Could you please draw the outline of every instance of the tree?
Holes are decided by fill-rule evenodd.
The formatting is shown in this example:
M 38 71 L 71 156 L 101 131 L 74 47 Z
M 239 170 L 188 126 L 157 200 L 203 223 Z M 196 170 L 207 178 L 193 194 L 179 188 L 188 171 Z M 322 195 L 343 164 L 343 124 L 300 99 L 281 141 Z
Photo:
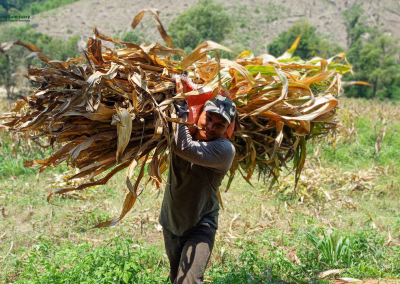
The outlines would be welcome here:
M 139 45 L 143 43 L 147 43 L 146 37 L 143 33 L 138 31 L 139 30 L 133 29 L 135 30 L 130 30 L 126 32 L 123 33 L 122 36 L 118 33 L 113 37 L 116 39 L 121 39 L 122 41 L 134 43 Z M 127 47 L 124 45 L 118 44 L 114 44 L 114 47 L 118 49 L 125 48 Z
M 19 40 L 26 43 L 30 43 L 34 44 L 48 56 L 56 60 L 64 61 L 68 59 L 80 56 L 77 45 L 79 38 L 77 35 L 72 37 L 65 41 L 60 39 L 50 37 L 50 36 L 36 32 L 30 25 L 15 27 L 5 27 L 0 35 L 0 43 L 15 41 Z M 0 49 L 0 85 L 3 84 L 7 92 L 7 96 L 10 100 L 15 97 L 14 90 L 15 88 L 21 80 L 18 76 L 22 67 L 33 66 L 39 67 L 44 65 L 41 60 L 25 48 L 21 46 L 14 46 L 5 51 Z
M 347 37 L 347 46 L 349 47 L 358 40 L 360 39 L 362 35 L 370 29 L 368 26 L 366 26 L 363 22 L 359 21 L 364 19 L 363 15 L 364 11 L 361 7 L 360 4 L 352 6 L 350 9 L 343 10 L 342 15 L 344 19 L 344 23 L 346 27 Z
M 287 31 L 285 31 L 278 35 L 268 46 L 269 53 L 277 57 L 283 54 L 287 50 L 288 50 L 299 35 L 301 35 L 301 39 L 299 44 L 293 56 L 298 56 L 304 59 L 310 59 L 313 57 L 317 56 L 325 58 L 332 56 L 336 54 L 342 50 L 338 45 L 330 41 L 325 37 L 317 32 L 316 26 L 309 25 L 308 20 L 305 21 L 300 21 L 295 24 Z
M 1 51 L 0 56 L 0 84 L 4 85 L 7 95 L 7 99 L 11 99 L 12 98 L 14 94 L 15 82 L 12 75 L 15 68 L 15 65 L 13 61 L 11 61 L 9 54 L 6 53 L 6 51 L 0 50 Z
M 400 99 L 400 69 L 398 40 L 384 34 L 376 32 L 372 33 L 372 36 L 367 40 L 362 41 L 358 40 L 351 46 L 349 60 L 353 63 L 354 75 L 349 74 L 346 79 L 350 81 L 366 81 L 374 85 L 372 87 L 360 86 L 349 86 L 346 90 L 346 95 L 353 97 L 375 98 L 384 99 Z
M 0 3 L 0 16 L 4 16 L 7 15 L 7 11 Z
M 398 46 L 398 39 L 394 38 L 389 35 L 384 33 L 377 27 L 369 27 L 363 23 L 363 11 L 360 5 L 356 5 L 351 8 L 344 11 L 343 16 L 345 20 L 349 48 L 347 54 L 347 58 L 353 65 L 354 74 L 347 74 L 344 79 L 351 81 L 365 81 L 374 85 L 371 87 L 360 85 L 355 85 L 347 87 L 345 92 L 346 96 L 355 97 L 388 99 L 400 99 L 400 64 L 399 60 L 400 54 L 400 50 Z
M 179 15 L 177 19 L 172 22 L 168 30 L 171 38 L 176 46 L 183 49 L 189 53 L 198 45 L 207 40 L 211 40 L 217 42 L 221 42 L 229 32 L 232 26 L 233 20 L 231 16 L 222 5 L 215 3 L 211 0 L 200 0 L 197 4 L 188 9 L 185 13 Z

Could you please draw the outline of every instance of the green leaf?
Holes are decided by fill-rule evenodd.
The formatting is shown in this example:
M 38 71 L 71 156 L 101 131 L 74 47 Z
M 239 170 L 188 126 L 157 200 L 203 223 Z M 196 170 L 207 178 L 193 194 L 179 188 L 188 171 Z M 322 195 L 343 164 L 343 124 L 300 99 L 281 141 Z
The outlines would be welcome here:
M 273 66 L 269 66 L 251 65 L 246 65 L 245 68 L 253 75 L 258 74 L 256 73 L 261 73 L 261 75 L 276 75 L 276 73 Z
M 129 279 L 131 278 L 131 272 L 124 271 L 126 272 L 123 273 L 123 277 L 122 277 L 124 282 L 127 283 L 129 283 Z

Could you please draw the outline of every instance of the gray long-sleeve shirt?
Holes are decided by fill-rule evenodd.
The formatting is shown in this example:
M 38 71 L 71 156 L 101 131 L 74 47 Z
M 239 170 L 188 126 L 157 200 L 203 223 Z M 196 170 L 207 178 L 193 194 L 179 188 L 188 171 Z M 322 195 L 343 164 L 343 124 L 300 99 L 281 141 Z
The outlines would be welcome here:
M 185 235 L 200 223 L 206 222 L 216 228 L 218 227 L 218 214 L 219 208 L 218 189 L 225 175 L 229 169 L 233 161 L 235 154 L 235 149 L 231 142 L 227 139 L 222 137 L 212 141 L 195 141 L 190 134 L 187 126 L 179 124 L 176 132 L 171 159 L 167 185 L 165 191 L 159 221 L 162 226 L 176 235 L 181 236 Z M 187 112 L 183 111 L 178 111 L 178 117 L 186 119 Z

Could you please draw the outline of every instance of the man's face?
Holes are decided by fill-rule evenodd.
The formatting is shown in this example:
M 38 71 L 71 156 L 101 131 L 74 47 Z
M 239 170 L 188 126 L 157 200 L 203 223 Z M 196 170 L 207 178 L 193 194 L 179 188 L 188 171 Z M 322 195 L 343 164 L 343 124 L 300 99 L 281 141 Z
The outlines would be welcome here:
M 202 129 L 197 129 L 194 139 L 201 141 L 209 141 L 214 140 L 222 136 L 225 132 L 229 125 L 228 121 L 221 115 L 217 113 L 203 111 L 200 116 L 198 122 L 198 126 Z

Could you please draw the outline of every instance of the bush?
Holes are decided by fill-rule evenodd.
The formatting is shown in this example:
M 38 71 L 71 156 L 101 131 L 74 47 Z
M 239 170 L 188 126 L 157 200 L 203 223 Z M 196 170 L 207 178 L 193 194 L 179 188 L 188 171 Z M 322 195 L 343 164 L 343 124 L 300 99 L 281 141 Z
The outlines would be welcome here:
M 169 34 L 175 45 L 180 48 L 184 49 L 188 52 L 192 51 L 198 45 L 207 40 L 211 40 L 219 43 L 223 40 L 232 27 L 233 21 L 231 16 L 223 6 L 215 3 L 211 0 L 200 0 L 197 4 L 188 9 L 184 14 L 179 15 L 177 19 L 172 22 L 169 28 Z
M 145 35 L 141 33 L 136 30 L 130 30 L 122 35 L 122 41 L 130 42 L 138 44 L 141 44 L 143 38 L 144 40 L 145 36 Z
M 347 58 L 353 65 L 354 74 L 346 74 L 345 79 L 351 81 L 365 81 L 374 85 L 371 87 L 356 85 L 347 87 L 345 94 L 350 97 L 374 98 L 394 100 L 400 99 L 400 63 L 399 58 L 400 54 L 400 50 L 398 46 L 398 39 L 392 37 L 376 27 L 372 28 L 364 24 L 364 12 L 360 5 L 356 5 L 351 8 L 346 10 L 342 14 L 344 18 L 348 36 L 347 38 L 349 47 L 347 54 Z
M 308 21 L 300 21 L 294 25 L 287 31 L 283 32 L 268 45 L 269 53 L 277 57 L 278 56 L 282 55 L 285 51 L 289 49 L 298 36 L 301 35 L 301 40 L 295 52 L 294 51 L 294 56 L 298 56 L 304 59 L 310 59 L 316 56 L 326 58 L 335 54 L 339 53 L 342 49 L 336 44 L 330 41 L 323 36 L 317 33 L 315 26 L 309 25 Z

